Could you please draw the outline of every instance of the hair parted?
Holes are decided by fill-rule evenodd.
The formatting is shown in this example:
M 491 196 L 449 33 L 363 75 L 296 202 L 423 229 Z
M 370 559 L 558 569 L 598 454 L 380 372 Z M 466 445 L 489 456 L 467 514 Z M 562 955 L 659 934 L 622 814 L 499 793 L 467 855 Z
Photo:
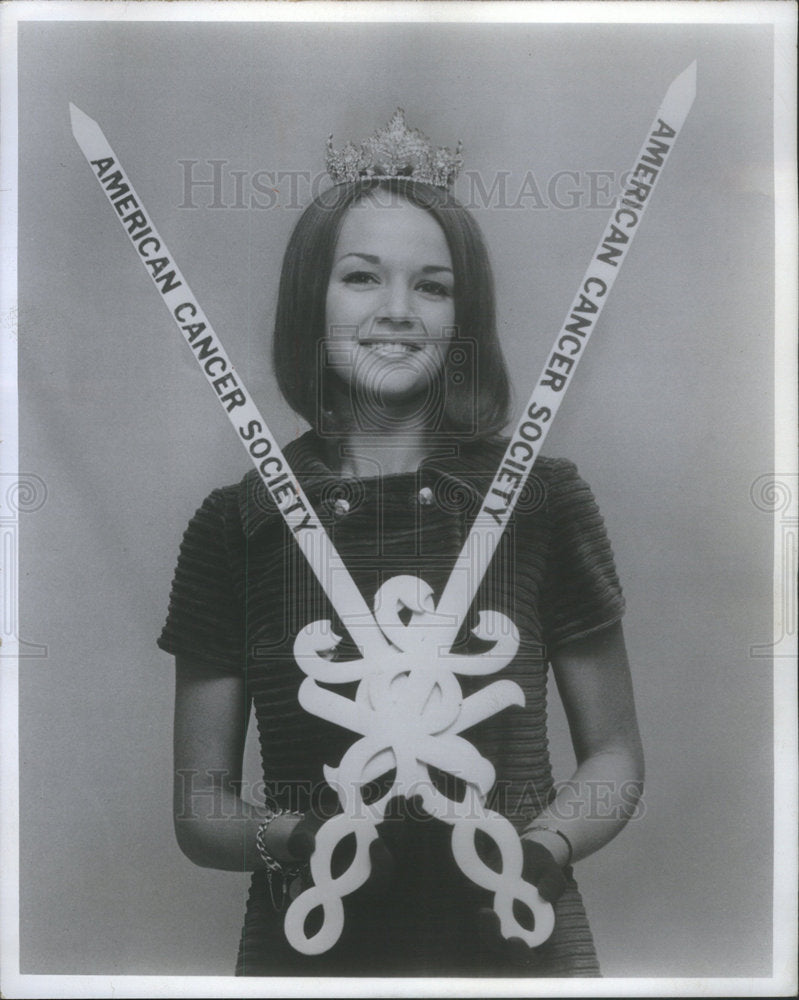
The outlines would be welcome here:
M 290 406 L 318 430 L 321 400 L 335 399 L 336 394 L 320 384 L 319 345 L 325 338 L 326 298 L 338 236 L 346 212 L 360 200 L 386 191 L 430 213 L 444 232 L 453 262 L 456 340 L 469 341 L 475 346 L 476 391 L 447 384 L 438 430 L 452 434 L 465 433 L 483 438 L 500 432 L 509 419 L 510 385 L 496 330 L 494 282 L 485 242 L 473 216 L 446 190 L 423 182 L 395 178 L 366 180 L 336 185 L 317 196 L 303 212 L 289 240 L 284 257 L 278 295 L 273 344 L 273 357 L 278 386 Z

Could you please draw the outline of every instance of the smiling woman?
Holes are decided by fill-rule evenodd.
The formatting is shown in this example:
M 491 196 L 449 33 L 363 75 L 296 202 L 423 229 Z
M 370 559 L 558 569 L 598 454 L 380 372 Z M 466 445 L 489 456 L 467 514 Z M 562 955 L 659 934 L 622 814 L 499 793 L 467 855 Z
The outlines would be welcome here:
M 390 230 L 385 223 L 385 208 L 368 197 L 359 205 L 360 211 L 349 211 L 340 233 L 326 301 L 327 360 L 333 372 L 359 394 L 372 394 L 379 407 L 413 419 L 407 408 L 408 400 L 428 390 L 443 368 L 455 321 L 452 262 L 444 234 L 433 218 L 423 210 L 404 200 L 394 206 Z
M 472 217 L 446 190 L 457 155 L 431 150 L 396 117 L 332 188 L 309 205 L 295 229 L 283 260 L 273 355 L 281 390 L 312 429 L 287 447 L 284 454 L 388 641 L 374 675 L 347 696 L 322 686 L 316 694 L 336 711 L 324 716 L 310 712 L 301 650 L 321 618 L 330 622 L 332 648 L 315 649 L 323 680 L 358 673 L 359 650 L 332 609 L 256 473 L 209 495 L 185 533 L 160 646 L 176 656 L 175 827 L 183 851 L 199 865 L 254 872 L 236 971 L 243 975 L 596 975 L 599 967 L 571 863 L 601 847 L 625 825 L 640 795 L 643 763 L 620 620 L 625 607 L 603 523 L 588 487 L 567 461 L 541 458 L 461 629 L 444 658 L 463 677 L 463 695 L 447 706 L 447 693 L 460 688 L 453 675 L 407 713 L 415 663 L 385 673 L 405 646 L 404 629 L 434 628 L 428 616 L 445 589 L 506 447 L 498 433 L 508 420 L 508 378 L 495 330 L 493 285 L 486 246 Z M 320 825 L 353 801 L 389 803 L 371 846 L 371 879 L 345 895 L 341 935 L 315 955 L 293 950 L 282 926 L 290 902 L 311 888 L 306 860 L 315 853 Z M 455 817 L 471 802 L 487 802 L 513 837 L 528 900 L 553 904 L 555 924 L 530 946 L 499 925 L 495 894 L 469 880 L 459 865 Z M 546 681 L 551 666 L 569 719 L 578 766 L 569 785 L 555 789 L 546 744 Z M 390 732 L 354 787 L 337 788 L 333 776 L 363 718 L 379 710 Z M 243 746 L 251 704 L 259 727 L 266 799 L 255 804 L 240 797 Z M 476 840 L 472 846 L 491 885 L 506 880 L 504 846 Z M 290 941 L 315 940 L 335 884 L 331 880 Z M 354 865 L 344 842 L 330 854 L 331 878 L 343 881 Z M 402 786 L 402 754 L 424 766 L 429 785 Z M 536 931 L 536 912 L 525 903 L 513 913 L 525 933 Z M 453 812 L 433 817 L 416 796 L 427 792 Z M 514 492 L 522 486 L 509 456 L 502 483 Z M 606 791 L 601 822 L 591 807 L 598 782 Z M 502 673 L 502 681 L 480 686 L 479 674 Z
M 393 426 L 391 412 L 369 393 L 361 397 L 352 391 L 356 359 L 364 358 L 366 376 L 378 355 L 354 351 L 358 340 L 405 344 L 407 357 L 423 331 L 428 345 L 415 369 L 398 364 L 396 378 L 402 382 L 415 372 L 420 373 L 416 411 L 407 405 L 398 426 L 423 412 L 437 433 L 459 437 L 492 434 L 502 429 L 508 420 L 509 382 L 496 331 L 494 288 L 488 253 L 474 219 L 447 190 L 410 177 L 355 180 L 332 187 L 308 206 L 292 234 L 284 259 L 275 325 L 274 362 L 279 385 L 288 402 L 324 435 L 377 426 L 386 431 Z M 377 307 L 383 315 L 368 317 Z

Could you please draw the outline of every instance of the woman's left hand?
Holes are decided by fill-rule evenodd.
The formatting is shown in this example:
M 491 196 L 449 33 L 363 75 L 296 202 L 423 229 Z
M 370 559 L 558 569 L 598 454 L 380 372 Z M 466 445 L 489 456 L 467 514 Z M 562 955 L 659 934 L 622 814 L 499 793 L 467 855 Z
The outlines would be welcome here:
M 542 899 L 552 904 L 563 894 L 567 884 L 566 876 L 550 852 L 542 844 L 523 836 L 521 840 L 524 858 L 522 878 L 536 887 Z M 532 967 L 537 964 L 539 948 L 531 948 L 519 937 L 507 939 L 502 936 L 499 918 L 494 910 L 484 906 L 477 912 L 478 932 L 482 943 L 494 953 L 522 967 Z

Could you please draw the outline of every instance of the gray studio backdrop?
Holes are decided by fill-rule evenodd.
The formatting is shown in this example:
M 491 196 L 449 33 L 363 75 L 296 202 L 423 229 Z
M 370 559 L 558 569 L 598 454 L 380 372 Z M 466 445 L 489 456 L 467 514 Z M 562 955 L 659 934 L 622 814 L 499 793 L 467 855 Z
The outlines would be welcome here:
M 22 470 L 45 483 L 44 503 L 22 516 L 21 639 L 44 648 L 21 664 L 21 939 L 25 973 L 229 973 L 234 963 L 247 877 L 195 868 L 179 853 L 172 835 L 170 775 L 173 667 L 154 642 L 164 617 L 178 543 L 188 518 L 212 487 L 239 480 L 248 467 L 244 454 L 71 136 L 68 100 L 98 120 L 239 370 L 284 443 L 305 429 L 278 396 L 268 358 L 281 251 L 323 168 L 324 139 L 361 139 L 403 105 L 409 121 L 441 144 L 464 140 L 467 173 L 455 191 L 473 207 L 490 245 L 497 280 L 501 331 L 520 406 L 526 398 L 609 214 L 609 199 L 634 159 L 668 83 L 696 58 L 699 93 L 546 450 L 571 457 L 594 488 L 609 530 L 628 601 L 626 627 L 648 764 L 643 812 L 612 844 L 577 868 L 606 976 L 767 975 L 771 964 L 771 662 L 755 649 L 771 640 L 771 520 L 757 496 L 757 478 L 772 472 L 773 270 L 771 30 L 753 26 L 506 26 L 24 23 L 20 38 L 20 269 L 19 360 Z M 552 704 L 552 745 L 558 779 L 567 779 L 574 764 L 562 711 Z

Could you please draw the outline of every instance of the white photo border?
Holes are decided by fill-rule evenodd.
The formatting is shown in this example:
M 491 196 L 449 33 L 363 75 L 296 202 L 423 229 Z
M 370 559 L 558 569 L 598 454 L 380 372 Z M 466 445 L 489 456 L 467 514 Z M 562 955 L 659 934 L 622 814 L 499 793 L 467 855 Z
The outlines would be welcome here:
M 119 4 L 96 2 L 23 2 L 2 7 L 2 135 L 1 139 L 2 239 L 2 469 L 5 478 L 19 474 L 16 389 L 17 243 L 17 28 L 27 21 L 325 21 L 413 22 L 418 20 L 488 23 L 523 21 L 532 23 L 585 22 L 615 23 L 772 24 L 775 32 L 775 182 L 776 284 L 775 377 L 776 412 L 774 470 L 777 483 L 784 476 L 792 496 L 792 517 L 796 518 L 796 392 L 797 266 L 795 5 L 779 2 L 683 3 L 679 2 L 383 3 L 144 2 Z M 774 895 L 774 974 L 762 979 L 660 979 L 538 980 L 534 993 L 552 996 L 743 996 L 790 995 L 796 991 L 797 788 L 796 633 L 784 619 L 784 608 L 796 608 L 796 594 L 785 594 L 781 571 L 775 564 L 774 636 L 780 650 L 774 666 L 775 748 L 775 860 L 780 862 L 780 875 Z M 30 975 L 19 972 L 19 902 L 18 667 L 7 642 L 0 673 L 3 744 L 0 819 L 2 826 L 2 995 L 9 997 L 251 997 L 263 996 L 264 980 L 228 977 Z M 330 996 L 531 996 L 531 982 L 524 980 L 373 980 L 343 979 L 313 980 L 314 993 Z M 309 982 L 299 978 L 269 979 L 269 993 L 303 997 Z M 5 573 L 5 607 L 17 610 L 16 579 Z M 16 571 L 18 554 L 14 547 L 3 554 L 5 565 Z M 775 546 L 781 543 L 781 530 L 775 513 Z

